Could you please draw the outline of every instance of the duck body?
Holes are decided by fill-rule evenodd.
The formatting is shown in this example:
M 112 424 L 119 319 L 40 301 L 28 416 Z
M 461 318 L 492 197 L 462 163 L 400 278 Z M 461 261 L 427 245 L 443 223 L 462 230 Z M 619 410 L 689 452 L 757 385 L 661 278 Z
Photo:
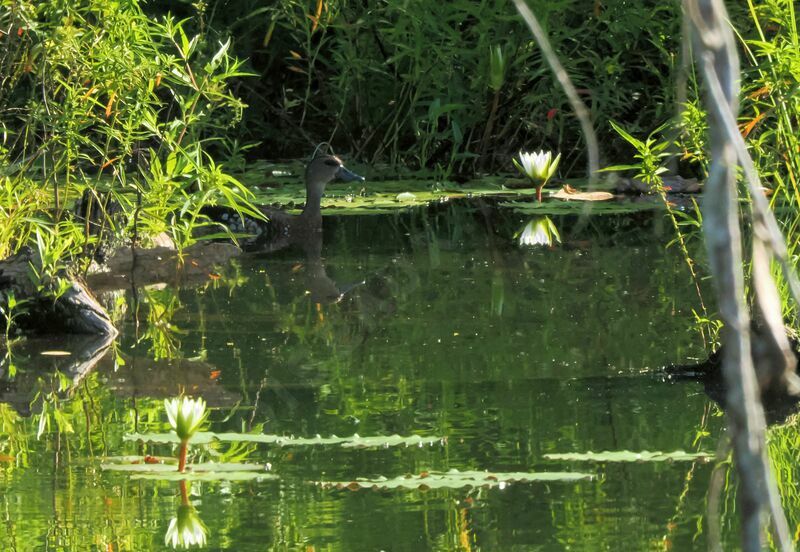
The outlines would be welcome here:
M 702 384 L 707 395 L 725 409 L 728 396 L 728 387 L 723 372 L 723 350 L 721 346 L 705 360 L 696 364 L 670 365 L 663 368 L 666 379 L 672 381 L 696 381 Z M 780 423 L 790 415 L 796 412 L 800 396 L 794 392 L 789 383 L 777 378 L 773 378 L 758 382 L 763 406 L 769 424 Z M 761 328 L 754 325 L 751 342 L 752 348 L 751 352 L 754 365 L 761 367 L 760 373 L 774 374 L 782 364 L 772 356 L 772 348 L 767 345 L 767 338 Z M 800 362 L 800 342 L 796 339 L 790 339 L 789 342 L 794 358 Z
M 346 182 L 366 180 L 345 167 L 341 159 L 332 155 L 325 155 L 314 158 L 307 167 L 305 172 L 306 192 L 306 201 L 303 211 L 298 215 L 292 215 L 282 210 L 266 207 L 259 207 L 259 211 L 264 215 L 264 220 L 249 217 L 226 207 L 205 207 L 202 212 L 215 222 L 225 225 L 232 233 L 245 236 L 237 240 L 240 246 L 247 251 L 274 251 L 295 243 L 302 243 L 308 240 L 311 234 L 320 233 L 322 220 L 321 200 L 328 183 L 335 180 Z

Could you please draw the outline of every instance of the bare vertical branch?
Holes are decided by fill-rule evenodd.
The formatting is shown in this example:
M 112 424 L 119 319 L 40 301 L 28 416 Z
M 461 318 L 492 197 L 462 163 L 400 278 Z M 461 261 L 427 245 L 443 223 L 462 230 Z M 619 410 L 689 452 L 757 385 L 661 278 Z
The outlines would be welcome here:
M 516 8 L 530 29 L 546 60 L 566 95 L 581 126 L 586 143 L 588 158 L 588 176 L 590 184 L 596 179 L 599 168 L 599 153 L 597 140 L 588 109 L 578 95 L 576 90 L 564 68 L 561 64 L 538 20 L 523 0 L 514 0 Z
M 704 228 L 712 273 L 715 279 L 720 313 L 725 325 L 723 329 L 723 372 L 728 389 L 726 400 L 728 418 L 740 488 L 738 496 L 743 523 L 742 546 L 747 551 L 761 550 L 762 536 L 762 514 L 770 505 L 777 539 L 782 550 L 790 550 L 788 531 L 772 479 L 766 454 L 764 413 L 760 400 L 759 387 L 751 353 L 750 332 L 750 318 L 745 301 L 741 234 L 736 207 L 737 190 L 735 168 L 740 157 L 729 127 L 738 112 L 739 62 L 732 33 L 727 22 L 727 13 L 722 0 L 686 0 L 684 5 L 691 22 L 692 38 L 695 54 L 706 84 L 712 162 L 704 194 Z M 775 307 L 766 290 L 764 300 L 759 303 L 771 310 Z M 769 262 L 759 249 L 754 262 Z M 763 288 L 764 267 L 760 267 L 759 280 Z M 753 197 L 754 205 L 761 198 Z

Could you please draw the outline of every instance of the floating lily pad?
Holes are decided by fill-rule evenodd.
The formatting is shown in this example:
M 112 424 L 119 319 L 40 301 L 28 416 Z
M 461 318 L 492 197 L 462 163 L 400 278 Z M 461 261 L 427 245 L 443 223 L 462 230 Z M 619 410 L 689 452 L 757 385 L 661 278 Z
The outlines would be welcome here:
M 698 461 L 707 462 L 714 458 L 714 453 L 700 452 L 693 453 L 679 450 L 671 452 L 660 452 L 642 451 L 638 452 L 624 450 L 620 451 L 612 451 L 577 453 L 562 453 L 544 454 L 545 458 L 551 460 L 579 461 L 602 462 L 653 462 L 676 461 Z
M 149 465 L 170 464 L 177 466 L 178 462 L 177 458 L 169 456 L 155 456 L 149 455 L 145 456 L 137 455 L 127 455 L 123 456 L 119 456 L 103 457 L 103 465 L 135 465 L 140 464 Z
M 474 487 L 504 487 L 513 482 L 554 482 L 559 481 L 570 482 L 593 479 L 593 474 L 574 472 L 495 472 L 450 470 L 446 472 L 424 472 L 418 475 L 409 475 L 392 478 L 356 479 L 352 481 L 316 482 L 316 484 L 324 488 L 331 488 L 356 490 L 361 489 L 427 489 L 448 488 L 452 489 Z
M 512 209 L 517 212 L 530 215 L 616 215 L 647 211 L 659 211 L 664 209 L 663 204 L 653 201 L 633 201 L 624 199 L 615 201 L 588 202 L 584 201 L 544 201 L 540 204 L 534 200 L 504 202 L 500 203 L 500 207 Z
M 273 479 L 278 477 L 273 474 L 267 473 L 264 464 L 230 463 L 205 463 L 189 464 L 183 473 L 178 472 L 174 459 L 170 459 L 171 463 L 147 462 L 141 457 L 111 457 L 101 464 L 102 470 L 131 473 L 133 479 L 179 480 L 226 481 L 242 481 L 258 479 Z
M 484 181 L 476 181 L 462 185 L 449 182 L 439 183 L 428 180 L 400 180 L 367 182 L 356 187 L 339 185 L 335 183 L 329 185 L 322 201 L 323 213 L 340 215 L 347 214 L 379 214 L 463 198 L 482 197 L 498 197 L 515 198 L 528 197 L 532 195 L 530 191 L 513 190 L 505 187 L 494 178 Z M 273 187 L 262 187 L 254 191 L 255 195 L 254 203 L 260 205 L 270 205 L 285 209 L 290 213 L 299 211 L 305 201 L 305 186 L 298 181 L 277 184 Z
M 261 472 L 187 472 L 181 473 L 177 471 L 172 472 L 156 473 L 140 473 L 132 474 L 130 479 L 135 480 L 183 481 L 181 480 L 194 481 L 203 481 L 210 482 L 219 481 L 236 482 L 255 481 L 274 480 L 279 479 L 277 475 Z
M 443 444 L 446 440 L 441 437 L 424 437 L 413 435 L 404 437 L 399 435 L 362 437 L 357 434 L 349 437 L 338 437 L 334 435 L 330 437 L 317 436 L 312 438 L 293 437 L 265 434 L 223 433 L 203 432 L 197 432 L 191 440 L 192 445 L 207 444 L 213 441 L 228 442 L 240 442 L 274 444 L 281 446 L 298 446 L 337 445 L 347 448 L 368 448 L 372 447 L 417 446 Z M 141 441 L 153 443 L 161 443 L 178 444 L 179 440 L 174 433 L 148 433 L 146 434 L 133 434 L 125 435 L 124 439 L 130 441 Z

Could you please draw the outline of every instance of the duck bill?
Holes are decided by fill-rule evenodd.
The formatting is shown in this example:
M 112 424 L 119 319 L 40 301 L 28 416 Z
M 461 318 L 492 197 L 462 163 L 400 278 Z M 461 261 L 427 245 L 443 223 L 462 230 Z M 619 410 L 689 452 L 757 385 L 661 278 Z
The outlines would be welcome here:
M 345 166 L 340 166 L 336 174 L 337 179 L 344 182 L 359 181 L 364 182 L 365 178 L 349 170 Z

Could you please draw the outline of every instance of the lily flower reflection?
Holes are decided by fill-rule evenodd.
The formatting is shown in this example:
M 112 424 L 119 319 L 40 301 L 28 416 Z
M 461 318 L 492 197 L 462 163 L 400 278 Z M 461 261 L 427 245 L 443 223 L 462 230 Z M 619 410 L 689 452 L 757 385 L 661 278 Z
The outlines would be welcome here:
M 536 219 L 532 219 L 517 235 L 520 245 L 531 246 L 535 246 L 539 245 L 546 246 L 551 246 L 555 242 L 561 243 L 560 235 L 554 224 L 549 217 L 541 217 Z
M 513 158 L 513 162 L 520 172 L 527 176 L 536 187 L 537 199 L 540 203 L 542 200 L 542 190 L 552 176 L 554 175 L 560 161 L 560 153 L 553 159 L 552 152 L 541 150 L 538 152 L 519 152 L 519 161 Z
M 181 504 L 178 509 L 177 516 L 171 519 L 165 537 L 165 545 L 170 546 L 174 549 L 179 548 L 189 548 L 195 546 L 202 547 L 206 545 L 207 537 L 207 528 L 200 518 L 195 509 L 190 504 Z

